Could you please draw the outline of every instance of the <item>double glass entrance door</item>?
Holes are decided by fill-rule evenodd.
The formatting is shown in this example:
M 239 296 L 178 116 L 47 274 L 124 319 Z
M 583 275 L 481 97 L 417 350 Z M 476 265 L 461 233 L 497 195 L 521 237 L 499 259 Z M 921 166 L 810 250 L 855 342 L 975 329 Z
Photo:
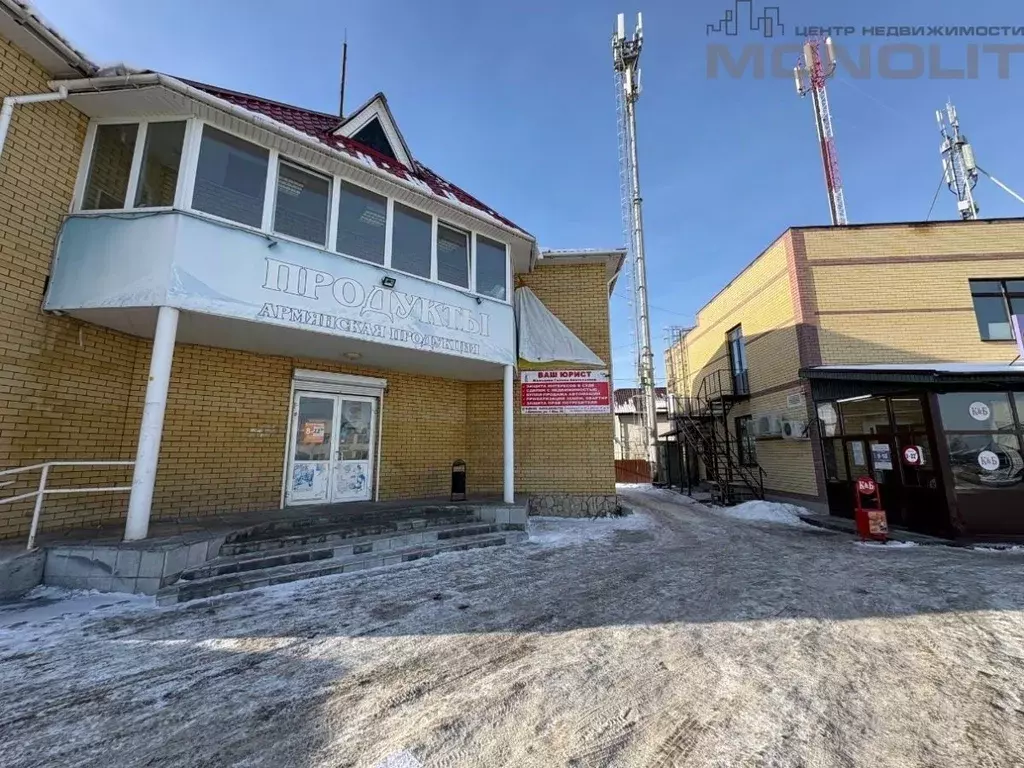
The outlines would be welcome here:
M 377 402 L 375 398 L 321 393 L 296 392 L 294 401 L 286 505 L 369 500 L 372 496 L 373 459 L 376 436 L 375 431 Z

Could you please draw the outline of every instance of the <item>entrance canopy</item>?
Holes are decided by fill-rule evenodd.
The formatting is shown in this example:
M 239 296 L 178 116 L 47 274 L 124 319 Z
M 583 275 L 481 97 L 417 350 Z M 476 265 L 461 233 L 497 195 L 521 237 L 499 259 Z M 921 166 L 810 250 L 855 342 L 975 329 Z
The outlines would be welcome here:
M 970 385 L 987 384 L 1024 384 L 1024 364 L 972 363 L 953 363 L 826 365 L 802 369 L 799 375 L 813 381 L 863 381 L 893 384 L 966 384 Z

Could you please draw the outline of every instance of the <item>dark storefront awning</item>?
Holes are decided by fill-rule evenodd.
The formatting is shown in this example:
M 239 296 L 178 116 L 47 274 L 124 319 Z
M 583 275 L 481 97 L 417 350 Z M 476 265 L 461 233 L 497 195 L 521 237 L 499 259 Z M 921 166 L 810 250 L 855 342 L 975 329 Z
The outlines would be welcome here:
M 1024 364 L 956 363 L 926 363 L 922 364 L 882 364 L 826 365 L 800 369 L 800 377 L 815 381 L 842 381 L 875 382 L 889 384 L 929 385 L 945 384 L 956 385 L 1024 385 Z

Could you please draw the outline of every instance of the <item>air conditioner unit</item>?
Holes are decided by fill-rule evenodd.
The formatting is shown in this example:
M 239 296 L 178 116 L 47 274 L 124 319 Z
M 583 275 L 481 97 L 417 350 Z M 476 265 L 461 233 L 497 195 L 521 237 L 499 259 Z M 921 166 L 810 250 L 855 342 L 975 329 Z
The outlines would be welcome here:
M 757 416 L 754 421 L 754 437 L 762 439 L 776 437 L 781 437 L 783 434 L 783 421 L 779 415 L 775 413 L 770 413 Z
M 782 424 L 783 437 L 788 440 L 802 440 L 809 439 L 808 426 L 807 422 L 794 420 L 785 420 Z

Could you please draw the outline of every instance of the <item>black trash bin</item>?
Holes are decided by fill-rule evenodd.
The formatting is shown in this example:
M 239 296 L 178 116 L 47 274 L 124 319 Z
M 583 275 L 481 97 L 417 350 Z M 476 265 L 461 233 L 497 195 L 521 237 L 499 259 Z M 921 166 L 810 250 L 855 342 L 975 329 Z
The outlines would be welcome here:
M 451 493 L 450 500 L 453 501 L 459 500 L 463 501 L 467 499 L 466 492 L 466 461 L 459 459 L 453 462 L 451 472 Z

